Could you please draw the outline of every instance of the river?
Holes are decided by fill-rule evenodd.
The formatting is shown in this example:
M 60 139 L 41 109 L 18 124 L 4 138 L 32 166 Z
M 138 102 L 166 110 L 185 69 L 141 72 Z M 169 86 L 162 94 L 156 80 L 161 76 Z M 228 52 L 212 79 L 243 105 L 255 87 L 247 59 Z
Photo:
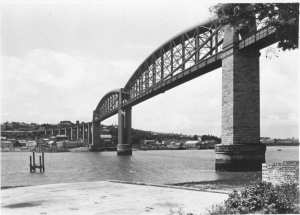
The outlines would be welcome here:
M 214 150 L 166 150 L 162 151 L 134 151 L 132 156 L 117 156 L 115 152 L 87 152 L 45 153 L 45 174 L 34 173 L 34 174 L 29 173 L 29 157 L 31 153 L 27 152 L 5 152 L 1 153 L 1 170 L 1 186 L 16 186 L 46 184 L 68 182 L 94 181 L 101 180 L 120 180 L 134 182 L 141 182 L 159 184 L 167 184 L 196 181 L 237 180 L 244 180 L 249 181 L 255 178 L 259 173 L 235 172 L 216 172 L 214 169 L 214 161 L 215 157 Z M 267 147 L 266 156 L 266 163 L 279 162 L 285 160 L 299 160 L 299 147 L 295 146 L 277 146 L 275 147 Z

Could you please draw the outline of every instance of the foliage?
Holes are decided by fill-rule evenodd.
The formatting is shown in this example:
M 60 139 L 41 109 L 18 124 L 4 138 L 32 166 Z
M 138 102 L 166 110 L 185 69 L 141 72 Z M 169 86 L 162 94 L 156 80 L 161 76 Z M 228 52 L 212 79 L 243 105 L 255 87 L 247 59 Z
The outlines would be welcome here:
M 202 135 L 201 138 L 202 141 L 210 140 L 214 140 L 218 143 L 221 143 L 221 138 L 217 137 L 218 136 L 208 135 Z
M 217 205 L 212 208 L 208 213 L 212 215 L 217 214 L 238 214 L 257 213 L 257 212 L 266 214 L 285 213 L 299 213 L 299 189 L 298 184 L 287 184 L 279 185 L 275 186 L 270 183 L 263 182 L 258 184 L 249 186 L 240 192 L 234 191 L 230 194 L 228 199 L 224 203 L 224 205 Z
M 249 26 L 253 26 L 254 22 L 258 23 L 262 25 L 271 25 L 277 28 L 277 37 L 279 41 L 278 46 L 282 50 L 298 48 L 298 41 L 299 33 L 298 35 L 299 25 L 299 3 L 264 3 L 266 4 L 258 3 L 254 4 L 246 3 L 228 3 L 226 4 L 218 4 L 211 8 L 211 11 L 217 15 L 218 19 L 218 23 L 225 24 L 231 24 L 237 27 L 237 29 L 241 35 L 247 34 L 249 30 Z

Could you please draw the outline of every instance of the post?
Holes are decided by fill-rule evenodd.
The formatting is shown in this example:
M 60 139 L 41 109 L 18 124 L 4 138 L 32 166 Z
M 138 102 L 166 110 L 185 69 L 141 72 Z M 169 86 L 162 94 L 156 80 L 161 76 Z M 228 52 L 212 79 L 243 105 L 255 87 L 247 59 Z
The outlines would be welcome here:
M 42 152 L 42 164 L 43 172 L 45 172 L 45 168 L 44 159 L 44 152 Z
M 265 161 L 265 145 L 259 143 L 260 137 L 260 103 L 259 80 L 259 50 L 254 48 L 240 51 L 236 45 L 238 38 L 235 27 L 228 25 L 224 26 L 224 35 L 223 50 L 224 50 L 222 62 L 222 143 L 216 146 L 215 150 L 216 154 L 216 170 L 243 171 L 254 171 L 261 170 L 261 163 Z
M 40 155 L 39 157 L 39 162 L 40 166 L 39 164 L 40 174 L 42 171 L 42 160 Z
M 33 152 L 33 167 L 35 167 L 35 152 Z
M 32 157 L 30 155 L 30 174 L 32 171 Z

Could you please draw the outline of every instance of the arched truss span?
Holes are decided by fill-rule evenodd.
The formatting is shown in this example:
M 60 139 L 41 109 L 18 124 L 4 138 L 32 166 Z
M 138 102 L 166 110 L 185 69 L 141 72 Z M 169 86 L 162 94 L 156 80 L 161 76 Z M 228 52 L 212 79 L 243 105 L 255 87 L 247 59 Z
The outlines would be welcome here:
M 213 70 L 221 66 L 221 59 L 232 51 L 232 46 L 223 47 L 223 39 L 224 33 L 221 26 L 217 26 L 213 20 L 200 25 L 182 33 L 168 41 L 157 49 L 149 56 L 144 61 L 136 70 L 123 88 L 109 92 L 102 98 L 94 112 L 94 120 L 103 120 L 115 114 L 121 107 L 124 108 L 135 105 L 152 97 L 201 75 Z M 243 49 L 250 46 L 258 46 L 258 48 L 262 48 L 275 42 L 275 28 L 271 26 L 267 26 L 262 28 L 252 35 L 239 41 L 238 48 Z
M 93 121 L 97 121 L 101 119 L 103 116 L 103 114 L 110 112 L 113 110 L 117 111 L 119 106 L 119 97 L 121 89 L 117 89 L 109 92 L 104 95 L 98 104 L 95 110 L 94 111 L 93 117 Z

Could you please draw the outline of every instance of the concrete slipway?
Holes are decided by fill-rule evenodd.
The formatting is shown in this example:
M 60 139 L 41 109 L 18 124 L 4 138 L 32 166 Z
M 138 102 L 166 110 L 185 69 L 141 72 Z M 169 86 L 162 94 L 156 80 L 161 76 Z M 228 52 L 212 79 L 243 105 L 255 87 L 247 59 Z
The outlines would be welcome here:
M 62 214 L 81 214 L 106 215 L 110 214 L 117 215 L 134 215 L 139 214 L 148 215 L 153 214 L 157 215 L 164 214 L 164 215 L 175 214 L 180 209 L 184 212 L 192 212 L 196 214 L 204 214 L 211 205 L 223 202 L 229 196 L 223 193 L 209 192 L 173 188 L 171 187 L 142 185 L 122 183 L 106 181 L 100 181 L 98 182 L 90 182 L 70 183 L 33 186 L 5 189 L 1 191 L 1 211 L 3 215 L 10 214 L 28 214 L 32 215 L 37 214 L 41 215 Z

